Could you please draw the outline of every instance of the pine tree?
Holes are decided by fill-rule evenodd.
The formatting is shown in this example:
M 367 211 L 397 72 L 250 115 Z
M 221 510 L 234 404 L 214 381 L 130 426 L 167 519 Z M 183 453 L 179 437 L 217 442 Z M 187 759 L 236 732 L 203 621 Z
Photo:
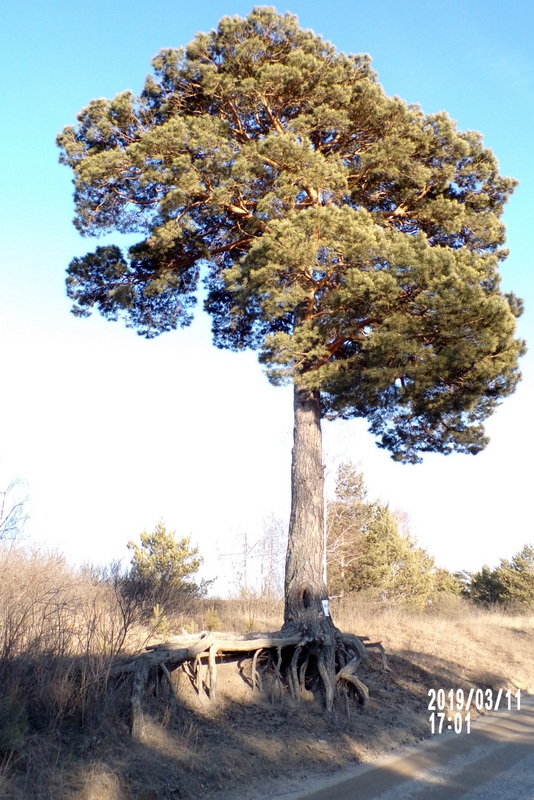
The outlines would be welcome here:
M 328 584 L 331 595 L 341 595 L 354 590 L 354 575 L 358 573 L 360 562 L 362 558 L 362 546 L 363 540 L 376 515 L 376 505 L 367 501 L 367 491 L 362 473 L 357 471 L 351 463 L 341 463 L 337 471 L 334 500 L 328 502 L 327 509 L 326 547 Z
M 168 531 L 163 522 L 159 522 L 151 533 L 146 531 L 140 534 L 140 544 L 130 540 L 128 547 L 132 552 L 130 570 L 125 585 L 125 591 L 136 594 L 140 601 L 145 601 L 150 609 L 155 605 L 159 605 L 167 612 L 180 610 L 193 597 L 198 597 L 204 593 L 205 585 L 202 581 L 199 585 L 193 579 L 202 564 L 202 559 L 199 555 L 198 549 L 192 546 L 189 537 L 176 538 L 175 532 Z
M 488 605 L 493 604 L 499 604 L 529 607 L 534 606 L 534 549 L 532 545 L 526 544 L 511 560 L 501 559 L 499 566 L 492 570 L 486 565 L 478 572 L 472 575 L 470 582 L 465 591 L 466 595 L 476 603 Z
M 432 593 L 435 598 L 445 595 L 451 595 L 460 596 L 463 592 L 464 583 L 459 573 L 454 573 L 444 568 L 435 568 Z
M 372 596 L 414 606 L 422 606 L 435 588 L 435 568 L 433 559 L 408 536 L 401 533 L 397 519 L 388 507 L 378 501 L 368 501 L 363 475 L 350 464 L 341 464 L 338 470 L 335 499 L 328 504 L 327 523 L 327 556 L 329 587 L 334 594 L 368 591 Z
M 472 575 L 465 587 L 464 591 L 467 596 L 476 603 L 487 605 L 495 604 L 502 601 L 503 597 L 503 588 L 499 573 L 497 569 L 491 570 L 488 565 L 484 565 L 480 571 Z
M 501 559 L 500 570 L 500 580 L 503 587 L 503 595 L 504 601 L 521 606 L 534 606 L 534 546 L 526 544 L 519 552 L 514 555 L 511 561 Z
M 501 212 L 516 182 L 500 176 L 496 160 L 475 131 L 459 132 L 446 113 L 429 114 L 383 92 L 366 55 L 344 55 L 311 31 L 302 30 L 294 16 L 256 7 L 246 18 L 225 17 L 212 32 L 199 34 L 185 49 L 160 51 L 140 96 L 125 91 L 111 100 L 94 99 L 58 137 L 62 162 L 74 170 L 76 226 L 85 236 L 114 231 L 139 234 L 139 241 L 124 253 L 115 245 L 102 246 L 70 263 L 66 286 L 76 315 L 85 316 L 94 308 L 111 321 L 120 318 L 149 338 L 190 323 L 202 267 L 208 291 L 204 309 L 212 316 L 215 345 L 229 349 L 255 348 L 273 384 L 292 383 L 294 390 L 294 440 L 292 470 L 292 500 L 285 580 L 285 627 L 312 628 L 323 642 L 324 668 L 332 675 L 336 632 L 323 610 L 327 591 L 323 578 L 324 512 L 321 419 L 365 417 L 378 441 L 397 460 L 414 462 L 427 451 L 477 453 L 487 444 L 482 424 L 500 401 L 513 391 L 519 376 L 517 362 L 524 345 L 513 337 L 521 301 L 500 291 L 498 266 L 506 255 Z

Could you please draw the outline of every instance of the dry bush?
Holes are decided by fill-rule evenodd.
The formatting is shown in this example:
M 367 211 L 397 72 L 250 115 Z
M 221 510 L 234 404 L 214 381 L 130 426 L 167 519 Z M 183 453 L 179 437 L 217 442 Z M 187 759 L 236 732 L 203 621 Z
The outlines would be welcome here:
M 102 712 L 109 695 L 106 691 L 108 671 L 113 660 L 128 647 L 130 636 L 134 634 L 135 617 L 113 583 L 96 582 L 68 567 L 60 555 L 6 546 L 0 552 L 0 684 L 3 690 L 0 702 L 0 757 L 7 765 L 20 757 L 32 732 L 52 729 L 72 719 L 83 725 L 95 720 Z

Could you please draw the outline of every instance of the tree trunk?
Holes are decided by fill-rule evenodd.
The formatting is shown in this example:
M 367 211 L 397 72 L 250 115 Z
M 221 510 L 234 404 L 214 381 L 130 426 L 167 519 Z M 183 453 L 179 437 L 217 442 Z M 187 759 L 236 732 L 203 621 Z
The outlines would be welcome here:
M 187 634 L 173 638 L 172 642 L 157 645 L 129 662 L 119 664 L 112 674 L 133 673 L 132 707 L 132 736 L 143 736 L 143 720 L 141 701 L 151 668 L 160 669 L 172 687 L 169 672 L 187 661 L 189 676 L 201 696 L 204 690 L 201 656 L 208 657 L 207 683 L 211 700 L 215 697 L 217 680 L 217 655 L 244 653 L 251 655 L 251 684 L 253 690 L 262 688 L 262 675 L 271 675 L 272 697 L 287 691 L 294 702 L 311 692 L 322 694 L 327 712 L 333 712 L 339 686 L 347 703 L 347 691 L 352 691 L 363 706 L 369 697 L 368 689 L 355 674 L 358 666 L 367 657 L 366 646 L 355 634 L 344 634 L 335 627 L 330 617 L 324 571 L 324 471 L 322 453 L 320 393 L 294 387 L 294 445 L 292 453 L 292 498 L 289 537 L 286 561 L 284 626 L 280 632 L 238 635 L 234 633 Z M 385 660 L 383 649 L 379 643 L 370 643 L 367 647 L 379 647 Z
M 291 493 L 291 511 L 285 577 L 285 602 L 284 627 L 295 625 L 309 629 L 329 628 L 327 590 L 323 573 L 324 533 L 324 472 L 322 449 L 320 392 L 294 387 L 294 444 L 292 454 Z

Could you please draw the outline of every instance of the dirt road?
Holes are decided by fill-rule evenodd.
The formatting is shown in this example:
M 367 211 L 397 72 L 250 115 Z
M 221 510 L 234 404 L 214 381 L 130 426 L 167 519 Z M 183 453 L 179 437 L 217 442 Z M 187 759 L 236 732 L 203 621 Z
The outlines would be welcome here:
M 314 787 L 288 793 L 271 795 L 270 800 L 526 800 L 534 800 L 534 696 L 522 696 L 520 710 L 496 712 L 472 722 L 471 733 L 454 734 L 449 732 L 436 736 L 417 747 L 381 759 L 373 765 L 366 765 L 353 769 L 350 776 L 322 782 L 316 781 Z

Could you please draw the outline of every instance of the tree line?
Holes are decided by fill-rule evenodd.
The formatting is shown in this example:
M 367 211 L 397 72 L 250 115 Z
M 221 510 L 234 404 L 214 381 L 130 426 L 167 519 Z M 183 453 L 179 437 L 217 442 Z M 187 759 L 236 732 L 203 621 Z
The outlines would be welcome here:
M 485 565 L 477 572 L 459 571 L 454 573 L 437 566 L 432 556 L 416 544 L 409 532 L 402 514 L 390 510 L 388 506 L 378 501 L 369 501 L 363 475 L 352 464 L 341 464 L 338 470 L 334 498 L 328 503 L 326 546 L 329 584 L 331 595 L 345 595 L 364 591 L 374 597 L 419 607 L 430 605 L 446 594 L 460 595 L 478 605 L 527 606 L 534 604 L 534 546 L 527 544 L 510 560 L 501 559 L 499 565 L 493 569 Z
M 363 473 L 350 463 L 343 463 L 338 467 L 334 494 L 327 504 L 327 517 L 325 541 L 327 577 L 331 598 L 355 596 L 360 593 L 371 599 L 422 609 L 433 605 L 449 594 L 462 597 L 477 605 L 527 607 L 534 604 L 534 546 L 527 544 L 510 560 L 502 559 L 496 568 L 484 566 L 477 572 L 459 571 L 454 573 L 436 565 L 434 558 L 411 536 L 405 515 L 380 501 L 369 499 Z M 202 564 L 202 556 L 188 537 L 178 538 L 160 521 L 152 532 L 143 532 L 138 543 L 131 541 L 128 546 L 132 554 L 129 566 L 122 576 L 123 592 L 143 603 L 148 613 L 166 615 L 185 609 L 191 599 L 206 595 L 211 582 L 196 576 Z M 252 583 L 236 586 L 238 593 L 255 593 L 273 600 L 281 598 L 283 582 L 283 554 L 285 547 L 280 525 L 273 518 L 265 528 L 262 536 L 254 545 L 261 561 L 256 591 Z
M 326 569 L 331 598 L 352 596 L 363 593 L 370 598 L 420 609 L 432 605 L 448 594 L 462 597 L 479 606 L 501 606 L 528 607 L 534 605 L 534 546 L 527 543 L 510 560 L 501 558 L 498 567 L 485 565 L 478 571 L 451 571 L 437 566 L 433 557 L 411 536 L 405 515 L 378 500 L 369 500 L 364 474 L 351 463 L 342 463 L 337 470 L 334 493 L 328 502 L 325 539 Z M 92 569 L 95 580 L 113 584 L 129 608 L 163 626 L 167 617 L 187 610 L 195 599 L 205 596 L 214 581 L 198 577 L 204 558 L 188 536 L 178 536 L 160 520 L 151 531 L 143 531 L 137 541 L 129 541 L 130 561 L 125 567 L 116 561 L 104 569 Z M 238 594 L 250 593 L 276 600 L 283 596 L 283 558 L 286 545 L 282 521 L 272 517 L 266 523 L 262 536 L 251 545 L 260 561 L 256 585 L 251 581 L 244 583 L 240 574 L 235 588 Z M 0 541 L 12 541 L 21 535 L 25 518 L 25 503 L 15 494 L 13 485 L 0 494 L 3 501 L 0 523 Z M 246 565 L 247 552 L 244 548 L 242 558 Z

